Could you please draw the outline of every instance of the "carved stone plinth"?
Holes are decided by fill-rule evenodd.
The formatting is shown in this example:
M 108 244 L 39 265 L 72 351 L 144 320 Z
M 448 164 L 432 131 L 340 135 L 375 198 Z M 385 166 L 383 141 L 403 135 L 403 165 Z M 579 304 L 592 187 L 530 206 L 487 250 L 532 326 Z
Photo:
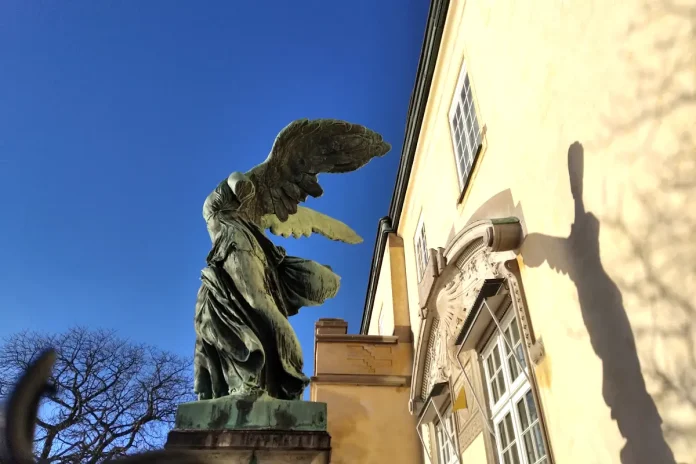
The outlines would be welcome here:
M 192 430 L 207 430 L 230 429 L 245 430 L 254 429 L 277 430 L 314 431 L 326 431 L 327 421 L 327 410 L 326 403 L 283 400 L 272 398 L 265 394 L 260 396 L 227 396 L 215 399 L 198 401 L 180 404 L 177 411 L 175 425 L 175 429 Z
M 169 450 L 185 450 L 203 457 L 211 464 L 328 464 L 330 460 L 331 443 L 329 434 L 325 431 L 231 430 L 175 430 L 169 433 L 165 448 Z
M 282 464 L 286 463 L 309 464 L 326 464 L 330 462 L 331 440 L 327 430 L 326 403 L 279 400 L 263 395 L 259 397 L 227 397 L 182 404 L 178 408 L 175 427 L 169 434 L 165 448 L 169 450 L 184 451 L 195 454 L 212 464 Z

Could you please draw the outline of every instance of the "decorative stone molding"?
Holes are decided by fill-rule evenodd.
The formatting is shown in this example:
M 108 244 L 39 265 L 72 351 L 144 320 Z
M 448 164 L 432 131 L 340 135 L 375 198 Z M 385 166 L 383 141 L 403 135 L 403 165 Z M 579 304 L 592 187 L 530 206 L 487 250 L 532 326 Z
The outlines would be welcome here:
M 532 362 L 534 365 L 538 365 L 544 359 L 545 355 L 545 351 L 543 341 L 540 337 L 536 341 L 529 350 L 529 354 Z
M 519 273 L 519 267 L 516 260 L 511 260 L 506 262 L 502 272 L 505 279 L 507 288 L 512 297 L 512 301 L 518 320 L 524 341 L 531 358 L 533 350 L 539 355 L 536 361 L 532 360 L 535 365 L 543 359 L 544 354 L 543 347 L 543 343 L 535 348 L 535 341 L 528 318 L 521 287 L 518 277 Z
M 411 380 L 409 376 L 381 375 L 340 374 L 321 374 L 323 375 L 314 376 L 310 379 L 312 383 L 348 385 L 373 386 L 380 386 L 399 387 L 408 386 Z
M 433 385 L 449 379 L 451 371 L 450 366 L 455 365 L 455 338 L 461 331 L 466 317 L 486 281 L 492 279 L 512 278 L 512 294 L 517 289 L 519 294 L 517 279 L 504 264 L 515 257 L 515 251 L 522 242 L 522 230 L 519 222 L 515 217 L 474 222 L 452 237 L 444 248 L 430 249 L 427 271 L 419 286 L 419 302 L 422 320 L 418 345 L 416 349 L 412 376 L 410 410 L 417 414 L 418 407 L 428 396 Z M 524 316 L 523 328 L 528 325 Z M 520 302 L 515 308 L 524 308 Z
M 419 308 L 426 308 L 428 299 L 430 295 L 434 284 L 440 275 L 445 266 L 445 261 L 442 254 L 443 248 L 436 249 L 428 249 L 428 261 L 422 278 L 418 285 L 419 301 Z
M 460 427 L 459 434 L 459 448 L 461 452 L 467 449 L 475 439 L 483 430 L 484 425 L 481 411 L 477 410 L 467 422 Z

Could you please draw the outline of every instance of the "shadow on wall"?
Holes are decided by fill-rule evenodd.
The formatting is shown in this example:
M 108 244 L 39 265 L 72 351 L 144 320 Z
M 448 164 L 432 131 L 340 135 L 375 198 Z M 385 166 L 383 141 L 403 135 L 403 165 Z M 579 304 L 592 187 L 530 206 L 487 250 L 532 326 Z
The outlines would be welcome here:
M 609 200 L 619 199 L 613 208 L 601 217 L 603 226 L 618 238 L 623 247 L 615 253 L 619 264 L 633 272 L 619 273 L 614 277 L 627 301 L 639 302 L 644 317 L 632 319 L 644 375 L 662 414 L 664 435 L 680 461 L 696 463 L 696 287 L 696 243 L 694 232 L 696 228 L 696 134 L 694 127 L 696 109 L 696 2 L 677 0 L 642 0 L 634 13 L 621 50 L 617 56 L 626 72 L 621 90 L 612 94 L 603 121 L 606 136 L 594 142 L 598 153 L 617 146 L 622 147 L 619 163 L 627 180 L 618 191 L 608 193 Z M 629 201 L 638 206 L 639 216 L 630 214 Z
M 568 276 L 576 286 L 583 319 L 594 351 L 602 362 L 603 379 L 603 397 L 626 442 L 621 452 L 621 463 L 626 464 L 675 464 L 674 456 L 663 435 L 661 426 L 662 420 L 652 398 L 647 391 L 636 347 L 636 343 L 619 288 L 605 271 L 600 258 L 599 239 L 600 223 L 596 216 L 586 211 L 583 202 L 583 178 L 584 152 L 581 143 L 575 142 L 570 147 L 568 153 L 568 166 L 571 190 L 575 206 L 575 218 L 568 238 L 554 237 L 536 233 L 529 234 L 525 240 L 522 250 L 525 265 L 536 268 L 546 260 L 551 268 Z

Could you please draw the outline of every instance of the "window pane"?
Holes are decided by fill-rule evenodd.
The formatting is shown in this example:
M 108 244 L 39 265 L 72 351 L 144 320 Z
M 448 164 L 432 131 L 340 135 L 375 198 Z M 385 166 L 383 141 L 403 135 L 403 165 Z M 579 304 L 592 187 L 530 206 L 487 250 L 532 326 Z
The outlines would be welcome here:
M 524 432 L 529 426 L 530 422 L 528 418 L 528 414 L 526 406 L 524 400 L 518 402 L 518 412 L 520 419 L 521 424 L 521 428 Z
M 517 408 L 523 440 L 524 452 L 530 464 L 534 464 L 541 459 L 546 457 L 546 451 L 536 410 L 534 403 L 532 391 L 528 391 L 523 398 L 517 402 Z M 544 460 L 540 462 L 545 462 L 545 458 Z
M 508 364 L 512 381 L 516 380 L 518 376 L 519 376 L 521 372 L 516 361 L 515 360 L 512 355 L 508 355 Z
M 436 443 L 437 441 L 439 463 L 446 464 L 453 464 L 458 462 L 457 455 L 453 439 L 454 431 L 454 418 L 451 410 L 443 415 L 443 420 L 436 424 Z
M 473 163 L 473 159 L 475 155 L 478 148 L 478 143 L 475 135 L 473 131 L 469 130 L 467 135 L 468 143 L 468 155 L 472 163 Z
M 520 341 L 520 336 L 516 318 L 514 319 L 510 326 L 512 332 L 512 336 L 513 346 L 518 342 Z
M 500 448 L 500 453 L 505 463 L 520 464 L 520 460 L 519 458 L 516 438 L 514 434 L 513 423 L 512 424 L 513 418 L 509 411 L 502 420 L 497 425 L 497 439 L 499 440 Z
M 538 457 L 534 454 L 535 448 L 532 442 L 531 434 L 528 431 L 524 436 L 524 442 L 526 453 L 527 459 L 530 464 L 536 463 Z
M 498 433 L 500 441 L 501 448 L 506 449 L 508 444 L 507 435 L 504 429 L 504 423 L 502 420 L 498 425 Z
M 512 418 L 510 413 L 508 413 L 505 417 L 504 422 L 505 420 L 506 427 L 505 427 L 509 435 L 508 436 L 508 441 L 511 442 L 514 440 L 514 434 L 513 436 L 514 431 L 512 423 Z
M 538 422 L 533 426 L 536 449 L 537 456 L 541 457 L 542 456 L 546 456 L 546 452 L 544 443 L 541 434 L 541 428 Z
M 518 343 L 515 349 L 516 354 L 521 366 L 526 369 L 526 361 L 524 355 L 523 348 L 521 343 L 522 342 Z
M 454 112 L 451 119 L 453 144 L 456 156 L 458 174 L 461 186 L 463 187 L 472 170 L 473 161 L 481 142 L 480 139 L 480 130 L 473 99 L 469 75 L 465 73 L 463 83 L 458 94 L 455 94 L 453 104 L 455 105 Z
M 506 386 L 502 369 L 500 370 L 499 370 L 497 375 L 499 384 L 500 392 L 501 396 L 505 394 L 507 390 L 507 386 Z
M 499 353 L 499 349 L 497 344 L 493 350 L 494 363 L 496 370 L 501 366 L 500 356 Z
M 518 453 L 517 446 L 516 444 L 513 444 L 510 450 L 512 456 L 512 462 L 515 464 L 519 464 L 519 457 Z
M 528 411 L 529 409 L 530 417 L 532 422 L 537 420 L 538 418 L 537 412 L 536 409 L 533 398 L 532 392 L 530 391 L 525 395 L 525 399 L 527 406 Z
M 494 378 L 490 384 L 493 398 L 493 403 L 495 403 L 499 400 L 500 396 L 500 393 L 498 388 L 496 379 Z

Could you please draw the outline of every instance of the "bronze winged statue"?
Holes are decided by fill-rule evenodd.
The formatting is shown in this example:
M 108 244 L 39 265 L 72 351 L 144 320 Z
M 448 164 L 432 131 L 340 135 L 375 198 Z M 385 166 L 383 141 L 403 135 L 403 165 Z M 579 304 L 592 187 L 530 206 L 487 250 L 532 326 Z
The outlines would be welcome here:
M 359 169 L 373 158 L 385 155 L 391 148 L 380 135 L 360 125 L 329 119 L 303 120 L 293 122 L 280 132 L 266 161 L 246 173 L 233 173 L 218 185 L 205 201 L 203 213 L 213 245 L 202 274 L 195 315 L 196 343 L 194 366 L 194 387 L 200 399 L 215 398 L 233 394 L 266 393 L 270 396 L 283 399 L 299 399 L 309 380 L 302 374 L 303 360 L 298 340 L 287 318 L 297 313 L 301 307 L 318 305 L 337 294 L 340 278 L 327 266 L 286 254 L 283 248 L 273 244 L 264 233 L 268 229 L 275 235 L 300 237 L 318 233 L 330 239 L 352 244 L 361 242 L 360 237 L 344 223 L 300 205 L 308 196 L 319 197 L 323 192 L 316 177 L 321 173 L 345 173 Z M 55 351 L 49 350 L 39 356 L 28 368 L 9 398 L 5 415 L 4 446 L 0 446 L 0 462 L 11 464 L 28 464 L 36 462 L 33 455 L 34 430 L 41 396 L 52 389 L 48 383 L 55 360 Z M 109 461 L 134 464 L 159 463 L 202 464 L 206 459 L 184 451 L 155 451 Z
M 247 173 L 233 172 L 205 200 L 203 214 L 213 245 L 202 273 L 195 314 L 196 342 L 194 364 L 194 387 L 199 399 L 219 398 L 228 395 L 249 395 L 265 393 L 279 399 L 299 399 L 310 380 L 302 373 L 303 359 L 299 342 L 288 320 L 302 307 L 319 305 L 337 294 L 340 278 L 328 266 L 286 254 L 282 247 L 274 245 L 264 232 L 268 230 L 277 235 L 299 237 L 318 233 L 330 239 L 352 244 L 359 243 L 362 239 L 344 223 L 301 205 L 308 197 L 320 197 L 323 192 L 317 177 L 319 173 L 345 173 L 357 170 L 373 158 L 385 155 L 392 148 L 377 133 L 363 126 L 333 119 L 301 120 L 291 123 L 278 134 L 267 159 Z

